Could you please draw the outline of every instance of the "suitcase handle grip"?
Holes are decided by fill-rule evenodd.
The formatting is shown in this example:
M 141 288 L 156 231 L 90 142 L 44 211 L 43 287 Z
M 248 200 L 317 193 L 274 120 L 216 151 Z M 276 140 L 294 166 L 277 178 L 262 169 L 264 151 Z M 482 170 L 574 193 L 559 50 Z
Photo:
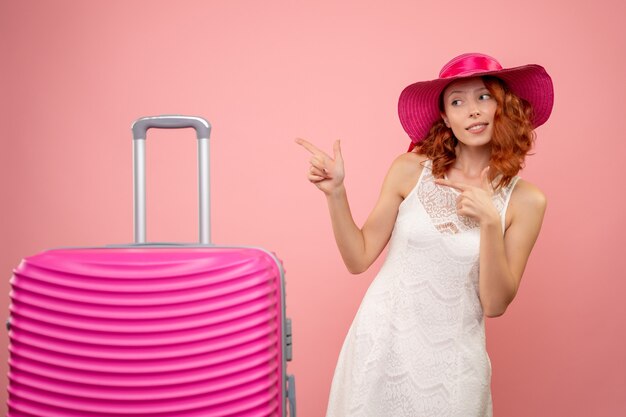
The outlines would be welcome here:
M 209 162 L 209 140 L 211 125 L 204 118 L 192 116 L 164 115 L 158 116 L 144 117 L 136 120 L 131 127 L 133 132 L 134 168 L 134 244 L 146 244 L 146 197 L 145 174 L 145 145 L 148 128 L 195 128 L 198 141 L 198 173 L 199 195 L 199 240 L 201 244 L 211 244 L 210 233 L 210 203 Z
M 211 126 L 206 120 L 200 117 L 171 115 L 161 115 L 163 116 L 144 117 L 137 120 L 132 124 L 133 137 L 135 140 L 140 139 L 145 139 L 149 128 L 163 128 L 167 129 L 174 128 L 194 128 L 196 131 L 198 139 L 205 138 L 209 138 L 210 134 Z

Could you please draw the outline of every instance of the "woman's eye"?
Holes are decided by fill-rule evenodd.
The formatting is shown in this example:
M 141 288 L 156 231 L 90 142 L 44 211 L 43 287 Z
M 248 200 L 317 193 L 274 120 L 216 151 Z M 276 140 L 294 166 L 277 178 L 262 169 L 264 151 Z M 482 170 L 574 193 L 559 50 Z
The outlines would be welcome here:
M 482 100 L 486 100 L 491 98 L 491 95 L 489 94 L 482 94 L 479 98 Z
M 452 106 L 456 106 L 460 105 L 460 100 L 456 99 L 455 101 L 454 99 L 451 103 Z

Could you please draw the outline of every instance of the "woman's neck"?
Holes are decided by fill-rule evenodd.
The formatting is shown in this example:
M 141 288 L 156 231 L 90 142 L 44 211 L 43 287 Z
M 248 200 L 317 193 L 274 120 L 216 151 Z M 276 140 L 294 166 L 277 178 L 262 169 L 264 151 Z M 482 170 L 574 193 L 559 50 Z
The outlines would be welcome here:
M 465 177 L 472 178 L 479 178 L 482 171 L 489 165 L 491 157 L 491 147 L 489 144 L 484 146 L 476 147 L 470 147 L 460 143 L 456 146 L 456 159 L 451 168 L 452 169 L 460 171 Z

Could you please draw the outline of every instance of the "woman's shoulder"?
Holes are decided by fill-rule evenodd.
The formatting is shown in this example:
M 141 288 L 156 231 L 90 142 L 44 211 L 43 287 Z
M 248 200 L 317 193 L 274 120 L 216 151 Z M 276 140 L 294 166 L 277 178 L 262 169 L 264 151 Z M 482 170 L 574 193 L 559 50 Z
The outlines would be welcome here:
M 425 155 L 419 154 L 415 152 L 406 152 L 396 157 L 392 164 L 392 167 L 396 167 L 403 170 L 412 171 L 418 170 L 421 172 L 422 167 L 424 166 L 424 162 L 428 159 Z
M 427 157 L 415 152 L 407 152 L 397 156 L 390 167 L 389 174 L 398 189 L 399 194 L 404 198 L 408 195 L 408 193 L 412 190 L 419 179 Z
M 511 196 L 510 205 L 524 209 L 532 209 L 545 210 L 547 203 L 547 198 L 543 191 L 538 187 L 530 182 L 519 178 L 512 192 Z

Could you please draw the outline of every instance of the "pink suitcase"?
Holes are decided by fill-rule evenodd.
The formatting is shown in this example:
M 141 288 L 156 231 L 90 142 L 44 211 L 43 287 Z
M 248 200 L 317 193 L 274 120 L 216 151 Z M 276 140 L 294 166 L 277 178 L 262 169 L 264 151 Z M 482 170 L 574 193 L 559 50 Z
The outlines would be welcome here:
M 262 249 L 246 247 L 221 247 L 210 244 L 208 160 L 209 124 L 202 118 L 183 116 L 159 116 L 140 119 L 133 124 L 135 179 L 135 244 L 95 248 L 77 248 L 50 250 L 27 258 L 15 269 L 11 282 L 9 384 L 8 417 L 139 416 L 143 417 L 296 416 L 294 376 L 286 374 L 286 361 L 291 360 L 291 325 L 285 314 L 284 270 L 275 255 Z M 144 149 L 147 129 L 195 127 L 199 144 L 200 244 L 145 244 L 145 178 Z

